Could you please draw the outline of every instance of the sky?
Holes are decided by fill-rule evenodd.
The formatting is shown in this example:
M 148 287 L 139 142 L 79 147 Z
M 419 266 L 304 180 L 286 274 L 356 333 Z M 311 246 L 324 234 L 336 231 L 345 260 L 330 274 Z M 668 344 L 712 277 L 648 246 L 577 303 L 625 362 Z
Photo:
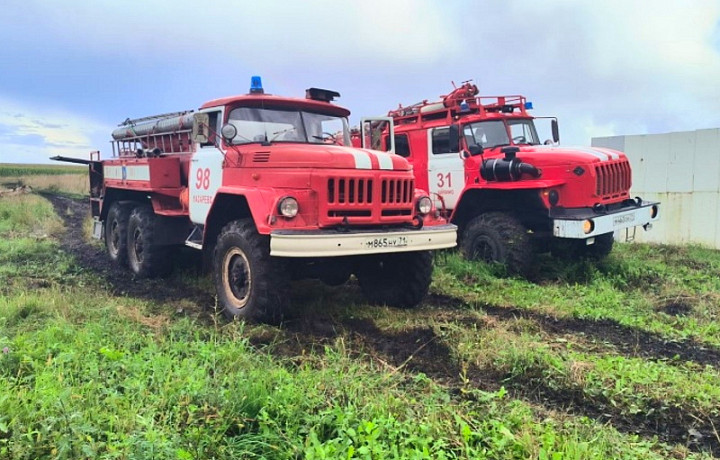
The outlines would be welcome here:
M 124 119 L 197 108 L 210 99 L 247 93 L 251 75 L 261 75 L 266 93 L 303 98 L 306 87 L 328 88 L 342 93 L 338 103 L 352 111 L 351 124 L 357 124 L 361 116 L 383 115 L 398 105 L 436 99 L 452 90 L 452 84 L 472 79 L 483 95 L 522 94 L 534 103 L 533 115 L 559 117 L 562 145 L 588 145 L 592 137 L 629 134 L 645 134 L 720 127 L 720 0 L 502 0 L 311 0 L 215 1 L 157 0 L 70 0 L 64 1 L 4 0 L 0 13 L 0 155 L 0 163 L 41 163 L 58 154 L 86 158 L 93 149 L 110 156 L 110 132 Z

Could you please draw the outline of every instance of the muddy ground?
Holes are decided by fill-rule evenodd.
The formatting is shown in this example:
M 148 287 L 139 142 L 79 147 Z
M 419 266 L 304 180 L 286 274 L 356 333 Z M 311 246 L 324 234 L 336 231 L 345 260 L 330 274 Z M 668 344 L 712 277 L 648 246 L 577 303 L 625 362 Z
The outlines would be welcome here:
M 590 417 L 601 423 L 608 423 L 622 431 L 675 444 L 687 445 L 691 450 L 709 452 L 720 456 L 720 439 L 716 427 L 720 428 L 720 419 L 703 417 L 657 401 L 657 409 L 651 415 L 627 415 L 603 397 L 587 398 L 581 388 L 558 390 L 548 386 L 541 375 L 510 376 L 501 374 L 495 369 L 468 368 L 462 378 L 460 367 L 449 348 L 433 328 L 428 326 L 390 332 L 380 329 L 369 319 L 343 319 L 317 312 L 304 318 L 301 311 L 292 311 L 278 331 L 270 332 L 266 329 L 251 336 L 251 343 L 291 362 L 302 359 L 310 349 L 319 350 L 340 336 L 345 337 L 359 359 L 368 359 L 395 372 L 408 374 L 423 373 L 448 389 L 456 398 L 467 398 L 465 377 L 476 388 L 493 392 L 503 386 L 508 389 L 511 396 L 525 400 L 542 411 L 557 411 Z M 575 337 L 581 341 L 596 344 L 598 351 L 673 363 L 692 362 L 703 365 L 720 363 L 720 349 L 704 346 L 691 340 L 673 342 L 653 333 L 622 325 L 610 319 L 591 320 L 574 318 L 556 318 L 525 310 L 487 305 L 482 308 L 492 321 L 480 321 L 462 308 L 464 303 L 461 299 L 431 294 L 424 303 L 421 314 L 440 314 L 450 322 L 474 325 L 479 328 L 492 327 L 493 321 L 515 321 L 519 318 L 533 321 L 542 332 L 558 336 Z M 89 202 L 55 195 L 44 195 L 53 205 L 58 215 L 64 220 L 67 230 L 61 239 L 62 246 L 75 257 L 80 265 L 104 278 L 113 294 L 137 297 L 168 304 L 191 301 L 199 307 L 192 314 L 204 321 L 212 321 L 212 309 L 216 302 L 211 292 L 158 280 L 138 280 L 128 270 L 120 269 L 109 261 L 103 246 L 86 241 L 83 225 L 89 214 Z M 201 263 L 198 255 L 182 253 L 178 258 L 176 265 L 194 270 L 201 276 Z

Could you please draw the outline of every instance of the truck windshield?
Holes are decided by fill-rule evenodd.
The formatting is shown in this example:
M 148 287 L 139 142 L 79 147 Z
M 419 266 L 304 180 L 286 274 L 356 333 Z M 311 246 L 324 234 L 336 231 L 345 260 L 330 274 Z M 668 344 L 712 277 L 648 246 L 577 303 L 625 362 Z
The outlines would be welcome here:
M 237 135 L 232 139 L 231 144 L 244 144 L 258 142 L 285 142 L 326 144 L 324 143 L 350 145 L 349 129 L 347 119 L 343 117 L 319 113 L 291 110 L 242 107 L 231 110 L 228 122 L 237 128 Z
M 482 146 L 484 148 L 491 148 L 503 145 L 509 145 L 510 141 L 508 135 L 505 124 L 502 120 L 487 121 L 472 123 L 465 125 L 463 129 L 463 134 L 468 147 L 475 144 Z
M 520 119 L 516 120 L 507 120 L 513 144 L 526 144 L 535 145 L 540 144 L 539 140 L 533 121 L 530 119 Z

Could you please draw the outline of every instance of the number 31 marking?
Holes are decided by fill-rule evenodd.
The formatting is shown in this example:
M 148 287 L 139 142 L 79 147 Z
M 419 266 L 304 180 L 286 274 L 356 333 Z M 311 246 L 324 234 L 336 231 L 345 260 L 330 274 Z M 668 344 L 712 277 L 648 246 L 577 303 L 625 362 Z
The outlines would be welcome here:
M 210 183 L 210 168 L 198 168 L 196 176 L 196 181 L 195 185 L 196 189 L 205 189 L 205 190 L 209 189 Z
M 437 175 L 437 186 L 438 188 L 442 188 L 446 186 L 450 188 L 452 187 L 451 182 L 451 174 L 449 171 L 447 174 L 439 173 Z

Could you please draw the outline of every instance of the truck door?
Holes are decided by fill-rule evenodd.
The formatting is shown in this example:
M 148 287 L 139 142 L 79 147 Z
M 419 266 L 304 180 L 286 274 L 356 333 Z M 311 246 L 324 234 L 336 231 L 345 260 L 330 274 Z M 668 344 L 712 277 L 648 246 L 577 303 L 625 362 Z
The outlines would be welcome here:
M 205 112 L 208 116 L 207 120 L 208 128 L 207 142 L 199 142 L 196 146 L 196 150 L 191 160 L 188 181 L 190 204 L 190 219 L 194 224 L 204 225 L 217 191 L 222 184 L 224 155 L 221 149 L 220 127 L 222 118 L 222 111 L 215 109 L 211 111 L 200 111 L 200 115 Z
M 451 137 L 451 126 L 428 129 L 428 180 L 431 196 L 439 210 L 444 205 L 447 210 L 454 208 L 464 187 L 464 163 L 459 154 L 459 145 L 457 133 Z
M 362 118 L 360 126 L 361 144 L 363 148 L 394 153 L 395 151 L 394 126 L 392 117 L 374 117 L 372 118 Z M 383 139 L 387 139 L 387 142 L 383 142 Z

